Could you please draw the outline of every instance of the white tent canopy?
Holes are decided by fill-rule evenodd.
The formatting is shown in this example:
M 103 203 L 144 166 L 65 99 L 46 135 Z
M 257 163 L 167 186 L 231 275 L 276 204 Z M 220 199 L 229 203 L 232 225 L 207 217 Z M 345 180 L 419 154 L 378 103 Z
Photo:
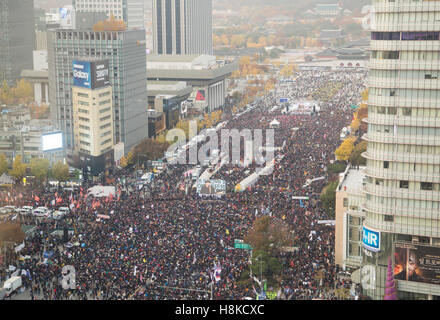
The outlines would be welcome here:
M 5 173 L 3 173 L 0 177 L 0 184 L 13 184 L 14 182 L 14 180 L 9 176 Z
M 274 119 L 270 124 L 270 128 L 279 128 L 280 126 L 280 122 L 276 119 Z
M 108 197 L 111 193 L 114 197 L 116 193 L 116 188 L 113 186 L 95 186 L 89 189 L 88 190 L 88 194 L 93 196 L 96 197 Z

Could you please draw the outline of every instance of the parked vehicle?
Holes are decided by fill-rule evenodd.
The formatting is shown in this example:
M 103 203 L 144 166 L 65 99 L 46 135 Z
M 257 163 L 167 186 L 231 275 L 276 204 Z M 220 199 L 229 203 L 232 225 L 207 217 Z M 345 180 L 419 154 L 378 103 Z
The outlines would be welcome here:
M 38 217 L 50 217 L 50 215 L 51 211 L 48 208 L 44 207 L 39 207 L 33 210 L 33 215 L 37 216 Z
M 27 215 L 29 214 L 28 210 L 21 208 L 17 208 L 19 209 L 14 210 L 21 215 Z
M 5 289 L 6 295 L 7 296 L 9 296 L 22 286 L 22 280 L 21 276 L 14 276 L 16 277 L 12 277 L 4 282 L 3 289 Z
M 26 210 L 29 214 L 32 213 L 32 212 L 34 208 L 31 206 L 23 206 L 22 209 Z
M 55 220 L 61 220 L 65 217 L 66 213 L 64 211 L 60 211 L 58 210 L 52 213 L 52 218 Z
M 70 213 L 70 209 L 67 207 L 61 207 L 57 210 L 67 215 L 68 214 Z
M 6 289 L 2 288 L 0 288 L 0 300 L 4 300 L 6 296 Z

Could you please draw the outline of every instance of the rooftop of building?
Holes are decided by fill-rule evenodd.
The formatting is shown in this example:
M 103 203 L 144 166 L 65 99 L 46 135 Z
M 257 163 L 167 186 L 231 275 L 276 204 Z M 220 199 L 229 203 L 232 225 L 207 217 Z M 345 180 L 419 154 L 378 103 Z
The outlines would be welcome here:
M 238 69 L 238 65 L 236 61 L 230 62 L 223 60 L 217 60 L 216 56 L 206 55 L 159 55 L 154 54 L 146 56 L 147 64 L 147 76 L 149 80 L 161 80 L 184 81 L 191 79 L 207 80 L 227 77 L 229 75 L 233 72 Z
M 149 97 L 155 97 L 159 95 L 169 95 L 181 97 L 188 97 L 191 93 L 193 89 L 192 87 L 188 85 L 185 81 L 168 81 L 152 80 L 148 80 L 147 83 L 147 91 Z
M 366 167 L 359 167 L 359 169 L 353 168 L 348 169 L 346 172 L 341 174 L 342 180 L 339 185 L 338 190 L 343 190 L 350 193 L 358 193 L 362 191 L 363 183 L 364 179 L 366 175 L 365 171 Z
M 184 69 L 212 68 L 217 67 L 222 64 L 223 60 L 217 61 L 216 56 L 203 54 L 201 55 L 171 55 L 173 54 L 167 55 L 149 54 L 151 55 L 147 55 L 147 63 L 156 67 L 167 69 L 175 68 Z

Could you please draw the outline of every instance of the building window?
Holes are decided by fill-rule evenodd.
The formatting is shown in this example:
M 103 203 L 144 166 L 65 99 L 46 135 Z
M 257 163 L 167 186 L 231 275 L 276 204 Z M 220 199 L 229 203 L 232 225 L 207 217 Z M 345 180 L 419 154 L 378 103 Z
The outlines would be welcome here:
M 409 182 L 407 181 L 400 181 L 400 188 L 408 189 L 409 187 Z
M 343 201 L 343 207 L 346 208 L 348 207 L 348 198 L 344 198 Z
M 421 182 L 421 190 L 432 191 L 433 189 L 433 183 L 423 182 Z
M 384 161 L 384 169 L 388 169 L 389 167 L 389 161 Z
M 392 215 L 384 215 L 384 221 L 389 222 L 394 222 L 394 216 Z
M 403 108 L 403 112 L 402 112 L 404 116 L 411 116 L 412 114 L 412 109 L 410 108 Z

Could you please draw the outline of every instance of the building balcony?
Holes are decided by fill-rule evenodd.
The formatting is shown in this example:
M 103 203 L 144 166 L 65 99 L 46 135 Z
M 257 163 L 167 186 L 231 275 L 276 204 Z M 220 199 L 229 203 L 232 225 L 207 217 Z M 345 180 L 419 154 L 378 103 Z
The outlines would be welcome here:
M 379 13 L 393 13 L 416 12 L 427 12 L 440 11 L 440 1 L 421 1 L 423 2 L 411 3 L 403 3 L 399 2 L 389 3 L 378 3 L 373 5 L 374 9 L 374 12 Z
M 376 59 L 370 59 L 368 66 L 370 69 L 385 70 L 440 70 L 440 61 L 414 61 L 408 60 Z
M 380 96 L 370 95 L 367 103 L 368 105 L 388 107 L 403 107 L 426 108 L 438 108 L 438 102 L 434 99 L 421 99 L 409 98 L 385 96 Z
M 405 80 L 394 78 L 385 79 L 383 78 L 374 78 L 370 77 L 368 80 L 368 87 L 385 88 L 390 88 L 413 89 L 423 89 L 430 90 L 428 89 L 436 90 L 440 89 L 440 79 L 423 79 Z
M 370 40 L 370 50 L 378 50 L 401 51 L 438 51 L 440 48 L 440 42 L 435 40 L 416 40 L 418 41 L 406 40 L 401 41 L 399 40 Z M 413 30 L 415 31 L 425 31 L 440 30 L 440 21 L 435 29 L 425 27 L 426 30 Z M 403 31 L 401 30 L 409 31 L 413 31 L 409 29 L 398 27 L 396 31 Z M 395 30 L 385 30 L 388 31 L 393 31 Z M 382 30 L 376 30 L 379 31 L 384 31 Z
M 395 115 L 391 115 L 377 114 L 370 113 L 368 118 L 363 119 L 364 122 L 372 124 L 385 125 L 411 126 L 418 127 L 440 127 L 440 118 L 430 118 L 404 117 Z
M 418 145 L 425 146 L 440 146 L 440 137 L 436 136 L 419 137 L 409 136 L 395 136 L 391 133 L 375 133 L 369 132 L 362 137 L 364 140 L 374 142 L 392 144 Z
M 406 163 L 432 164 L 436 165 L 440 165 L 440 156 L 436 155 L 416 154 L 410 153 L 384 152 L 375 150 L 370 147 L 367 151 L 362 154 L 363 157 L 367 159 L 381 161 L 399 162 Z
M 368 176 L 381 179 L 394 180 L 403 180 L 410 181 L 425 182 L 440 183 L 440 174 L 430 173 L 411 173 L 407 171 L 402 171 L 390 169 L 385 169 L 373 168 L 368 166 L 365 171 Z M 440 197 L 439 200 L 440 202 Z
M 376 31 L 381 32 L 396 32 L 404 30 L 410 32 L 420 32 L 436 30 L 440 30 L 440 24 L 438 21 L 432 22 L 416 22 L 414 21 L 406 23 L 396 22 L 379 22 L 378 23 L 376 19 L 376 23 L 371 25 L 371 31 L 376 32 Z
M 434 228 L 430 226 L 418 225 L 398 224 L 391 222 L 378 221 L 374 220 L 366 219 L 364 222 L 364 226 L 376 230 L 383 232 L 390 233 L 403 234 L 423 236 L 430 237 L 440 237 L 440 228 Z
M 368 184 L 367 182 L 363 189 L 365 193 L 380 197 L 395 198 L 414 200 L 435 201 L 440 201 L 440 191 L 433 191 L 415 190 L 405 189 Z
M 392 206 L 388 206 L 376 204 L 371 203 L 367 201 L 364 205 L 364 209 L 369 212 L 377 214 L 387 215 L 391 215 L 405 217 L 419 218 L 426 219 L 430 219 L 433 217 L 439 217 L 439 209 L 415 208 L 402 207 Z

